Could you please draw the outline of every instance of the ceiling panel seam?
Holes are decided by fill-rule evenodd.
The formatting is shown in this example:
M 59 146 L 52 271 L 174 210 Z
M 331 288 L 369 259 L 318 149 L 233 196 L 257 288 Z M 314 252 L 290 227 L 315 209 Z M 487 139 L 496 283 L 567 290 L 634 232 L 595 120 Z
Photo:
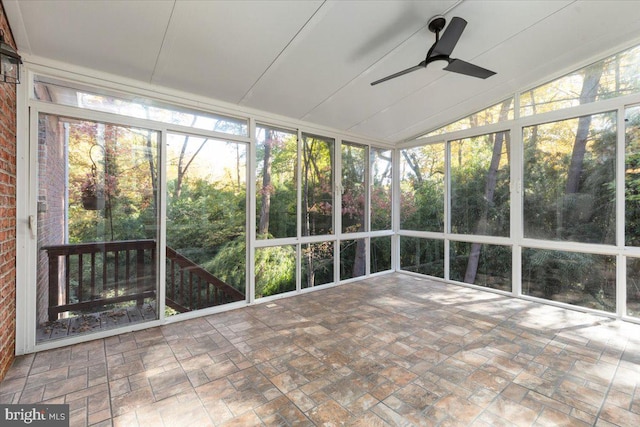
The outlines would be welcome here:
M 167 21 L 163 35 L 161 44 L 157 53 L 156 58 L 150 78 L 149 83 L 153 82 L 155 77 L 158 65 L 159 60 L 162 52 L 164 48 L 165 42 L 170 25 L 172 20 L 176 5 L 176 0 L 174 0 L 171 12 Z
M 251 94 L 254 88 L 262 79 L 289 47 L 305 28 L 314 18 L 327 2 L 327 0 L 324 0 L 313 13 L 298 30 L 293 36 L 275 57 L 256 80 L 242 97 L 238 103 L 240 105 L 242 105 L 250 94 Z

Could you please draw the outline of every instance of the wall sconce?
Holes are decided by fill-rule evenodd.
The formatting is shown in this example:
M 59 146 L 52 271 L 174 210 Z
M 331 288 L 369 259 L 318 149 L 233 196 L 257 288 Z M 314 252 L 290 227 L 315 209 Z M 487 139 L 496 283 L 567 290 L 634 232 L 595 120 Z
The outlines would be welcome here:
M 0 30 L 0 81 L 16 84 L 19 84 L 20 72 L 19 67 L 22 62 L 21 58 L 15 49 L 6 43 L 4 37 L 4 32 Z

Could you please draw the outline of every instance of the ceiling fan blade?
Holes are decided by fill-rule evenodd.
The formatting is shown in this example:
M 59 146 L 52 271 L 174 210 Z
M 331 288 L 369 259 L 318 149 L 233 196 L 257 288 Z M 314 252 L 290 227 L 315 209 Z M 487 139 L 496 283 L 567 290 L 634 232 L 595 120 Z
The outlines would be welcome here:
M 497 73 L 489 70 L 475 65 L 462 60 L 456 59 L 452 59 L 449 63 L 444 69 L 445 70 L 454 72 L 475 77 L 485 79 Z
M 453 17 L 443 34 L 433 48 L 431 56 L 440 55 L 449 56 L 452 52 L 465 28 L 468 22 L 463 19 L 458 17 Z
M 406 69 L 388 76 L 378 80 L 371 83 L 372 86 L 392 79 L 409 73 L 420 69 L 425 67 L 426 65 L 425 61 L 424 61 L 419 64 L 415 66 Z

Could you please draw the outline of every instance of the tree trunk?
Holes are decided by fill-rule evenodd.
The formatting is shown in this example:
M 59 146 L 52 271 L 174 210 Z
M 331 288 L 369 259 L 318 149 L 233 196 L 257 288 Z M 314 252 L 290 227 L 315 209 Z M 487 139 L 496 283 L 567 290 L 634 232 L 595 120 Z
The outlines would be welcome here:
M 183 167 L 183 164 L 186 151 L 190 136 L 186 135 L 184 137 L 183 143 L 178 161 L 176 186 L 174 190 L 174 197 L 176 198 L 180 196 L 184 178 L 190 165 L 208 141 L 208 138 L 204 140 L 198 149 L 185 165 Z M 221 120 L 214 125 L 213 131 L 218 131 L 222 124 Z M 198 116 L 194 115 L 190 126 L 193 127 L 197 120 Z M 239 152 L 237 158 L 237 169 L 239 172 Z M 240 185 L 240 177 L 238 173 L 238 188 Z
M 302 147 L 303 162 L 302 175 L 302 213 L 303 217 L 302 222 L 302 236 L 306 236 L 310 235 L 310 229 L 309 194 L 309 174 L 310 164 L 308 146 L 306 138 L 303 138 Z
M 408 165 L 412 170 L 414 173 L 416 177 L 416 183 L 421 184 L 423 180 L 419 165 L 415 155 L 410 156 L 407 154 L 408 150 L 401 150 L 402 153 Z
M 508 148 L 510 139 L 508 132 L 501 132 L 494 135 L 494 143 L 491 161 L 486 180 L 484 196 L 485 203 L 482 209 L 481 216 L 477 224 L 475 234 L 486 235 L 488 214 L 489 207 L 493 202 L 497 180 L 497 176 L 504 142 Z M 475 282 L 482 244 L 478 243 L 472 243 L 464 279 L 464 282 L 473 284 Z M 500 114 L 500 120 L 506 120 L 511 104 L 511 99 L 502 103 Z
M 236 175 L 237 187 L 237 191 L 240 191 L 241 187 L 241 159 L 240 144 L 236 144 Z
M 271 164 L 272 166 L 271 152 L 273 140 L 273 131 L 265 131 L 264 159 L 263 160 L 263 174 L 261 194 L 261 205 L 259 225 L 258 230 L 258 234 L 263 235 L 269 232 L 271 190 Z
M 357 277 L 365 275 L 366 266 L 366 262 L 365 239 L 356 239 L 356 245 L 355 256 L 353 268 L 353 277 Z
M 174 197 L 176 198 L 180 196 L 183 182 L 185 176 L 190 165 L 208 141 L 208 139 L 206 139 L 202 142 L 200 146 L 186 164 L 183 165 L 184 157 L 187 145 L 189 140 L 189 136 L 185 136 L 178 162 L 176 186 L 174 190 Z
M 181 194 L 181 190 L 184 177 L 189 166 L 195 157 L 202 148 L 207 140 L 205 140 L 199 149 L 189 161 L 183 169 L 183 163 L 185 154 L 189 139 L 189 135 L 185 135 L 182 146 L 178 161 L 177 170 L 177 176 L 176 185 L 174 189 L 174 198 L 178 198 Z M 197 116 L 194 115 L 190 126 L 193 126 L 197 120 Z
M 180 154 L 178 159 L 177 172 L 177 177 L 173 195 L 176 199 L 180 196 L 181 192 L 182 184 L 186 171 L 184 171 L 182 165 L 189 137 L 185 136 Z
M 157 218 L 158 202 L 158 188 L 156 168 L 153 155 L 154 151 L 152 145 L 151 132 L 147 132 L 146 141 L 147 151 L 146 149 L 147 158 L 150 170 L 150 175 L 152 187 L 153 203 L 153 210 L 154 218 Z
M 586 149 L 591 121 L 591 116 L 582 116 L 579 119 L 566 185 L 565 194 L 574 194 L 579 191 L 580 181 Z M 586 69 L 582 88 L 580 96 L 580 104 L 590 103 L 594 101 L 596 97 L 599 85 L 599 81 L 603 71 L 603 67 L 604 63 L 601 61 Z

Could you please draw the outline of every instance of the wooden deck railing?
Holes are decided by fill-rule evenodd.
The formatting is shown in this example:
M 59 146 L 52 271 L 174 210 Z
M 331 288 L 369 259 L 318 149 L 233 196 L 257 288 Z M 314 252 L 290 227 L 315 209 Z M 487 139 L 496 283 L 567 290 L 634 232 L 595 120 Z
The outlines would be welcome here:
M 65 312 L 91 309 L 95 307 L 113 303 L 136 300 L 138 305 L 142 305 L 145 298 L 155 296 L 156 246 L 155 240 L 133 240 L 44 246 L 43 250 L 47 251 L 49 264 L 49 302 L 48 313 L 50 322 L 56 320 L 59 314 Z M 59 301 L 63 286 L 64 302 Z
M 109 304 L 135 300 L 141 306 L 145 298 L 154 297 L 156 293 L 156 240 L 133 240 L 44 246 L 42 249 L 48 253 L 49 273 L 49 300 L 48 315 L 50 321 L 55 321 L 62 312 L 87 310 Z M 167 247 L 166 252 L 167 269 L 166 274 L 166 305 L 180 312 L 185 312 L 236 301 L 244 301 L 246 296 L 171 248 Z
M 166 305 L 180 312 L 190 311 L 236 301 L 244 301 L 246 296 L 235 288 L 222 281 L 189 259 L 178 253 L 168 246 L 166 252 L 167 264 L 166 277 Z

